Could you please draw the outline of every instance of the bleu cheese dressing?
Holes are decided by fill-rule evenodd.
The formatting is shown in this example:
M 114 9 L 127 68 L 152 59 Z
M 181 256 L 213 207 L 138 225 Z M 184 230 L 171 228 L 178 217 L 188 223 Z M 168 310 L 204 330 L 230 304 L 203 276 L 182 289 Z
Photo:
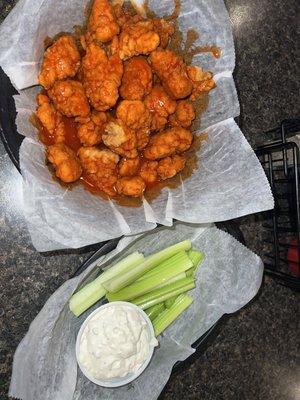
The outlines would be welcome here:
M 96 379 L 107 379 L 126 376 L 127 374 L 136 372 L 147 358 L 150 350 L 150 346 L 154 347 L 158 344 L 155 338 L 150 341 L 146 322 L 140 313 L 135 309 L 125 305 L 116 305 L 101 309 L 89 320 L 82 333 L 79 349 L 79 361 L 88 373 Z

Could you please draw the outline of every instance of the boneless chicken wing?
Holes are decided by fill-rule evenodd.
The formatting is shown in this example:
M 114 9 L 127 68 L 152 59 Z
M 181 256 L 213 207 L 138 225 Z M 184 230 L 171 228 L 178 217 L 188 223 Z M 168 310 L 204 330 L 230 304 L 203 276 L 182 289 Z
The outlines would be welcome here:
M 78 154 L 82 167 L 87 178 L 92 184 L 100 190 L 113 197 L 116 193 L 115 189 L 115 185 L 117 181 L 117 165 L 119 160 L 119 156 L 109 150 L 105 149 L 99 149 L 95 147 L 83 147 L 79 149 Z
M 124 158 L 119 162 L 118 167 L 118 171 L 120 176 L 123 177 L 133 176 L 137 175 L 140 165 L 140 161 L 138 157 L 136 158 L 130 159 Z
M 84 91 L 83 86 L 80 82 L 73 80 L 56 81 L 50 90 L 48 90 L 48 94 L 54 105 L 57 110 L 67 117 L 86 116 L 89 114 L 90 109 L 88 101 Z
M 215 87 L 215 84 L 212 73 L 205 71 L 201 68 L 196 66 L 188 66 L 187 69 L 188 74 L 193 84 L 193 90 L 190 99 L 194 101 L 195 100 L 199 97 L 201 93 L 210 91 L 211 90 Z
M 141 100 L 151 91 L 152 87 L 152 71 L 146 59 L 141 56 L 137 57 L 134 57 L 128 60 L 124 64 L 124 72 L 120 89 L 120 94 L 124 99 L 131 100 Z
M 192 91 L 193 87 L 192 81 L 190 79 L 187 72 L 187 67 L 182 58 L 172 51 L 168 50 L 161 50 L 159 49 L 151 53 L 150 58 L 152 68 L 162 82 L 164 88 L 170 96 L 176 99 L 181 99 L 186 97 L 190 95 Z
M 94 146 L 99 144 L 102 140 L 102 135 L 104 131 L 107 120 L 107 115 L 103 112 L 99 112 L 94 110 L 88 117 L 82 118 L 77 118 L 75 122 L 78 122 L 78 135 L 79 139 L 83 146 Z
M 67 78 L 74 77 L 78 71 L 80 66 L 80 55 L 73 37 L 69 35 L 63 35 L 58 39 L 45 51 L 44 58 L 40 74 L 39 75 L 39 83 L 46 89 L 50 88 L 54 83 L 55 81 L 60 80 Z
M 155 160 L 170 156 L 174 154 L 183 152 L 189 149 L 192 143 L 193 137 L 192 133 L 185 129 L 180 127 L 176 127 L 161 132 L 151 137 L 149 143 L 144 151 L 144 155 L 147 159 L 151 160 Z
M 169 42 L 170 37 L 173 35 L 175 31 L 174 24 L 161 18 L 161 19 L 156 18 L 152 20 L 153 26 L 153 30 L 159 35 L 160 39 L 160 47 L 162 48 L 166 48 Z
M 151 115 L 148 109 L 142 101 L 136 100 L 131 101 L 127 100 L 123 100 L 119 105 L 117 109 L 116 114 L 119 120 L 128 127 L 134 130 L 135 132 L 137 143 L 137 149 L 141 150 L 146 147 L 149 141 L 150 137 L 150 133 Z
M 125 177 L 118 179 L 117 183 L 116 184 L 116 189 L 118 193 L 118 194 L 128 196 L 135 197 L 137 198 L 142 196 L 144 191 L 146 187 L 145 183 L 141 177 L 137 176 L 133 177 Z
M 40 93 L 37 97 L 38 107 L 36 113 L 36 115 L 43 126 L 47 130 L 51 136 L 54 143 L 61 143 L 65 141 L 65 128 L 62 116 L 59 112 L 55 110 L 54 106 L 52 105 L 48 96 Z
M 137 141 L 135 131 L 129 128 L 119 120 L 114 121 L 110 121 L 106 126 L 105 131 L 102 136 L 103 143 L 111 150 L 116 153 L 124 157 L 131 158 L 135 158 L 138 156 L 137 147 Z
M 88 21 L 87 28 L 87 33 L 86 38 L 88 42 L 95 40 L 105 43 L 110 41 L 113 37 L 119 33 L 119 26 L 117 22 L 115 13 L 113 8 L 110 4 L 108 0 L 95 0 L 93 3 Z
M 104 50 L 96 44 L 93 43 L 87 46 L 86 53 L 82 61 L 83 83 L 87 96 L 91 105 L 98 111 L 105 111 L 114 106 L 119 98 L 118 89 L 121 84 L 121 82 L 123 71 L 123 65 L 118 55 L 114 55 L 108 58 Z
M 143 180 L 148 184 L 152 184 L 156 182 L 157 182 L 158 178 L 157 167 L 158 169 L 158 161 L 150 161 L 144 160 L 141 166 L 140 172 L 139 173 Z
M 181 155 L 172 155 L 174 156 L 167 157 L 159 161 L 157 171 L 159 178 L 163 180 L 168 179 L 173 177 L 179 172 L 184 169 L 186 161 L 184 157 Z
M 186 100 L 182 100 L 177 103 L 176 109 L 174 114 L 170 116 L 170 124 L 173 126 L 180 126 L 186 128 L 190 127 L 192 123 L 195 118 L 195 114 L 194 109 L 192 103 Z
M 168 117 L 175 112 L 176 106 L 176 101 L 172 100 L 161 85 L 155 85 L 149 95 L 145 99 L 145 104 L 147 108 L 148 108 L 152 115 L 151 130 L 159 130 L 163 129 L 168 121 Z
M 151 119 L 150 113 L 148 109 L 142 101 L 136 100 L 131 101 L 129 100 L 123 100 L 118 106 L 116 112 L 117 117 L 125 124 L 129 127 L 135 130 L 142 128 L 149 128 Z
M 82 171 L 79 161 L 75 153 L 68 147 L 62 143 L 58 143 L 60 144 L 55 144 L 48 147 L 46 155 L 48 160 L 54 166 L 56 176 L 62 181 L 68 183 L 74 182 L 80 178 Z
M 118 47 L 119 56 L 123 60 L 139 55 L 143 54 L 145 55 L 149 54 L 153 51 L 159 46 L 160 42 L 160 38 L 158 34 L 153 30 L 153 25 L 151 21 L 146 20 L 142 20 L 135 23 L 131 21 L 127 23 L 125 23 L 119 36 Z

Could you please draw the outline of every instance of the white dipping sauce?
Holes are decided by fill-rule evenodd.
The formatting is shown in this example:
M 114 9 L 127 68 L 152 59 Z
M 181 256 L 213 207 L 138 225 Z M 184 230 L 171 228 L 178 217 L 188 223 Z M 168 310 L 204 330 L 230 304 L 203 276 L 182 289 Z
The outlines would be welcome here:
M 82 365 L 90 375 L 97 379 L 106 379 L 118 377 L 123 377 L 138 370 L 141 365 L 146 360 L 150 350 L 150 346 L 156 346 L 158 342 L 154 339 L 155 343 L 148 337 L 147 324 L 143 317 L 137 310 L 125 305 L 115 304 L 117 305 L 101 309 L 89 320 L 82 333 L 79 348 L 79 360 Z

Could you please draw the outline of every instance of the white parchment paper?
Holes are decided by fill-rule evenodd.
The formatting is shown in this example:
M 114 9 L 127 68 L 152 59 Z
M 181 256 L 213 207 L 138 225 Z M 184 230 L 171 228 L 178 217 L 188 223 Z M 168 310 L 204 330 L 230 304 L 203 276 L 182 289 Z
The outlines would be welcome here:
M 116 249 L 97 261 L 78 277 L 68 281 L 53 294 L 30 326 L 29 331 L 18 347 L 14 357 L 13 370 L 10 391 L 11 396 L 26 400 L 153 400 L 158 397 L 169 377 L 173 366 L 179 360 L 184 360 L 194 352 L 191 345 L 212 326 L 218 321 L 223 314 L 235 312 L 251 300 L 257 292 L 261 284 L 263 265 L 261 259 L 228 234 L 213 227 L 186 224 L 177 222 L 171 228 L 163 227 L 154 232 L 123 238 Z M 190 292 L 194 299 L 193 303 L 159 338 L 159 348 L 155 349 L 154 355 L 148 367 L 133 383 L 117 389 L 109 389 L 100 387 L 87 380 L 77 367 L 75 352 L 76 335 L 83 321 L 100 302 L 77 319 L 68 310 L 68 300 L 75 289 L 83 283 L 90 282 L 99 272 L 99 268 L 107 267 L 131 252 L 138 250 L 147 255 L 187 238 L 191 238 L 194 248 L 201 250 L 205 253 L 205 259 L 198 270 L 196 280 L 196 288 Z
M 273 199 L 266 177 L 256 156 L 233 119 L 239 115 L 239 104 L 232 75 L 235 63 L 235 55 L 230 22 L 223 0 L 182 0 L 182 10 L 179 18 L 180 28 L 185 33 L 190 27 L 201 33 L 196 45 L 214 44 L 222 49 L 222 57 L 218 60 L 206 53 L 196 55 L 192 63 L 200 65 L 214 73 L 217 86 L 211 93 L 209 107 L 202 116 L 201 131 L 208 132 L 208 139 L 198 152 L 199 164 L 198 169 L 176 189 L 165 188 L 156 199 L 149 204 L 146 200 L 140 208 L 121 207 L 113 201 L 106 201 L 87 192 L 81 187 L 66 191 L 53 181 L 45 164 L 44 147 L 38 142 L 37 133 L 27 120 L 36 107 L 35 97 L 39 87 L 27 88 L 37 84 L 37 74 L 42 59 L 44 38 L 61 31 L 71 31 L 74 24 L 82 23 L 85 0 L 20 0 L 0 28 L 0 64 L 20 91 L 20 96 L 15 96 L 18 132 L 26 136 L 21 148 L 20 157 L 23 178 L 24 210 L 33 243 L 37 250 L 42 251 L 79 247 L 124 235 L 135 234 L 152 229 L 159 223 L 170 227 L 175 219 L 196 223 L 217 222 L 273 208 Z M 170 13 L 174 0 L 151 0 L 149 6 L 161 15 Z

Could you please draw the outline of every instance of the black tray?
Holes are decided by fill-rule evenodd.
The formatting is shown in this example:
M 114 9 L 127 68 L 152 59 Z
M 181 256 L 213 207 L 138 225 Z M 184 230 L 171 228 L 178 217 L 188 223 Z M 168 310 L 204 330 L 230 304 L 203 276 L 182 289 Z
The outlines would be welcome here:
M 24 137 L 17 132 L 15 121 L 16 115 L 15 103 L 13 97 L 17 92 L 6 75 L 0 67 L 0 136 L 8 154 L 16 168 L 20 171 L 19 156 L 19 150 Z M 177 362 L 172 370 L 177 372 L 184 368 L 186 364 L 191 363 L 195 357 L 204 352 L 209 345 L 215 338 L 219 332 L 222 324 L 226 318 L 226 316 L 224 316 L 192 345 L 197 351 L 188 359 L 182 362 Z M 107 242 L 98 244 L 98 249 L 75 271 L 74 276 L 76 276 L 90 265 L 101 256 L 109 252 L 115 248 L 119 240 L 120 239 L 114 239 Z M 228 221 L 226 222 L 217 224 L 218 228 L 225 230 L 242 243 L 244 244 L 244 238 L 236 222 L 232 221 Z

